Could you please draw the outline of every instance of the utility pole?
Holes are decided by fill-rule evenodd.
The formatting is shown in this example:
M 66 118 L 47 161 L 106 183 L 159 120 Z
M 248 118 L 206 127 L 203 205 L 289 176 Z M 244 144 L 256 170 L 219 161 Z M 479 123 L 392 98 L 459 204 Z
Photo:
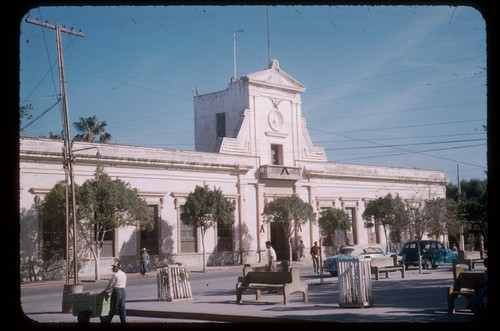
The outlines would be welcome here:
M 461 198 L 461 190 L 460 175 L 460 171 L 459 164 L 457 164 L 457 178 L 458 196 L 458 200 L 460 204 Z M 459 249 L 463 250 L 465 251 L 464 232 L 463 234 L 464 229 L 462 224 L 460 227 Z
M 72 294 L 83 292 L 83 285 L 78 284 L 77 230 L 76 202 L 73 163 L 73 156 L 70 131 L 68 101 L 66 89 L 66 83 L 64 67 L 63 51 L 61 34 L 62 32 L 80 37 L 84 36 L 83 32 L 74 30 L 73 28 L 69 29 L 65 27 L 61 27 L 58 22 L 54 25 L 27 17 L 26 22 L 48 28 L 56 31 L 56 37 L 58 60 L 60 87 L 61 109 L 64 145 L 63 150 L 63 165 L 65 173 L 66 185 L 66 282 L 64 286 L 62 308 L 63 312 L 72 313 Z M 73 267 L 74 283 L 70 285 L 69 278 L 69 261 L 70 215 L 72 215 Z M 71 213 L 69 206 L 69 190 L 71 190 Z

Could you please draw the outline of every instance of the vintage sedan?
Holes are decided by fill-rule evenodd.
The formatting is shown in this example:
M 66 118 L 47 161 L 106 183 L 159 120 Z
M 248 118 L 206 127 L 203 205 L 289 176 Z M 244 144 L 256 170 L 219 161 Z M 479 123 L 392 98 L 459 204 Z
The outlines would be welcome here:
M 424 269 L 429 267 L 436 268 L 440 265 L 449 265 L 453 264 L 453 261 L 458 259 L 458 254 L 457 252 L 445 247 L 439 240 L 421 240 L 419 241 L 410 241 L 404 244 L 399 254 L 402 258 L 402 262 L 405 266 L 405 270 L 412 266 L 419 266 L 418 248 L 420 245 L 420 256 L 421 254 L 420 263 Z
M 327 258 L 323 262 L 323 271 L 328 272 L 333 276 L 338 276 L 337 263 L 340 260 L 344 260 L 362 258 L 371 258 L 373 259 L 390 257 L 397 256 L 399 262 L 401 263 L 401 257 L 397 253 L 393 252 L 384 252 L 381 247 L 373 245 L 356 245 L 352 246 L 342 246 L 337 254 Z

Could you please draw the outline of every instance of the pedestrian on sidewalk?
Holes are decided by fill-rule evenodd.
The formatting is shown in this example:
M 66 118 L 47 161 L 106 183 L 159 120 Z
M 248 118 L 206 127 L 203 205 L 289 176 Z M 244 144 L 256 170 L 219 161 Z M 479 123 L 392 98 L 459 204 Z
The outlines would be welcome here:
M 313 246 L 311 247 L 310 252 L 313 262 L 314 273 L 319 273 L 320 270 L 319 259 L 321 253 L 320 248 L 317 241 L 315 241 Z
M 301 241 L 300 239 L 298 246 L 298 250 L 299 252 L 298 257 L 299 261 L 303 261 L 301 260 L 305 259 L 305 246 L 302 239 Z
M 146 275 L 147 269 L 149 262 L 150 257 L 148 253 L 146 248 L 142 248 L 140 255 L 140 269 L 141 277 L 145 277 Z
M 127 277 L 125 273 L 121 270 L 121 266 L 119 262 L 116 262 L 112 265 L 112 269 L 114 273 L 109 281 L 108 285 L 106 287 L 103 292 L 107 293 L 111 293 L 110 304 L 110 310 L 107 317 L 103 319 L 103 323 L 111 323 L 114 315 L 119 314 L 120 321 L 122 324 L 126 323 L 126 308 L 125 304 L 126 300 L 126 294 L 125 290 L 126 286 L 126 281 Z
M 276 271 L 276 253 L 272 245 L 271 241 L 266 241 L 265 243 L 267 250 L 267 254 L 268 262 L 266 266 L 268 272 L 269 271 Z

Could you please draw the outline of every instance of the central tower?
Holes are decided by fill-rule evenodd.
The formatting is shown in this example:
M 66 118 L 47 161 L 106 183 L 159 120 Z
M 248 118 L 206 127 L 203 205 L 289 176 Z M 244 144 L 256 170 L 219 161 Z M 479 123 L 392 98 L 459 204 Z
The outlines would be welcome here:
M 301 115 L 301 94 L 305 89 L 302 84 L 280 69 L 278 61 L 272 59 L 267 69 L 244 76 L 231 82 L 226 90 L 207 94 L 194 96 L 195 146 L 196 151 L 211 152 L 226 154 L 253 156 L 260 157 L 260 165 L 283 165 L 294 167 L 300 162 L 326 162 L 327 158 L 323 148 L 314 147 L 310 138 L 305 121 Z

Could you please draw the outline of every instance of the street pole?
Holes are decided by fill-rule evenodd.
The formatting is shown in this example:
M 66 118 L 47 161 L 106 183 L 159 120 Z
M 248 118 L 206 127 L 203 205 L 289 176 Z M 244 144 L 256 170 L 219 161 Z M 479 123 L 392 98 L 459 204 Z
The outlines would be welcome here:
M 266 11 L 266 15 L 267 33 L 267 37 L 268 55 L 268 64 L 272 63 L 271 62 L 271 54 L 270 33 L 269 16 L 269 11 L 267 6 Z
M 63 290 L 62 312 L 72 313 L 72 295 L 75 293 L 83 293 L 83 285 L 78 283 L 77 228 L 76 202 L 74 176 L 72 146 L 69 125 L 69 117 L 68 102 L 66 88 L 66 84 L 61 33 L 62 32 L 81 37 L 84 36 L 83 32 L 63 27 L 58 23 L 54 25 L 27 17 L 26 22 L 52 29 L 56 31 L 56 37 L 58 60 L 60 87 L 61 109 L 64 145 L 63 150 L 63 165 L 65 173 L 66 191 L 66 283 Z M 73 284 L 69 284 L 69 255 L 70 213 L 72 217 L 73 265 L 73 272 L 74 280 Z M 71 195 L 71 212 L 69 206 L 69 195 Z
M 233 66 L 234 72 L 233 81 L 235 81 L 237 80 L 236 69 L 236 33 L 243 32 L 244 30 L 242 29 L 237 30 L 232 32 L 233 38 Z
M 460 226 L 460 236 L 459 249 L 465 251 L 464 232 L 463 224 L 461 225 Z M 460 171 L 459 164 L 457 164 L 457 176 L 458 194 L 458 199 L 459 203 L 461 199 L 461 192 L 460 175 Z

